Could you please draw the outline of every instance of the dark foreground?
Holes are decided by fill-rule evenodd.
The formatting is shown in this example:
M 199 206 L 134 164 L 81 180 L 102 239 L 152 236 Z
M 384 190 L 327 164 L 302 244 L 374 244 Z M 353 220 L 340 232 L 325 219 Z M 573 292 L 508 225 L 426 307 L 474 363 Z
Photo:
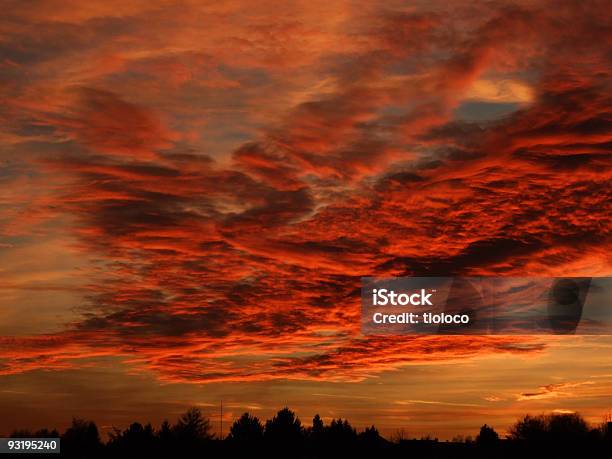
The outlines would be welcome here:
M 286 408 L 264 423 L 247 413 L 233 423 L 227 436 L 221 439 L 212 435 L 210 423 L 196 408 L 188 410 L 174 425 L 166 421 L 157 429 L 148 424 L 133 423 L 125 430 L 115 429 L 110 433 L 106 442 L 102 442 L 95 422 L 76 419 L 64 433 L 46 429 L 38 431 L 17 430 L 10 437 L 61 438 L 61 453 L 47 456 L 77 458 L 233 458 L 397 458 L 555 458 L 612 457 L 612 422 L 605 422 L 598 426 L 590 426 L 577 414 L 526 416 L 511 426 L 509 436 L 502 440 L 491 426 L 483 425 L 474 440 L 469 437 L 460 441 L 440 441 L 431 438 L 405 439 L 399 434 L 391 440 L 381 437 L 374 425 L 359 432 L 346 420 L 337 419 L 326 425 L 318 415 L 313 418 L 311 426 L 304 426 L 292 411 Z M 25 457 L 21 454 L 7 454 L 3 457 Z

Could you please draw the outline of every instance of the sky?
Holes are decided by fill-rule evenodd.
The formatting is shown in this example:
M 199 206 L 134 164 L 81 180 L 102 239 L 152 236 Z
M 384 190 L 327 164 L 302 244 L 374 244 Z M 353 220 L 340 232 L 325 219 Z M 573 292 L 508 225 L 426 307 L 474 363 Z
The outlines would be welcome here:
M 17 428 L 66 427 L 73 416 L 95 419 L 103 432 L 136 421 L 158 423 L 196 405 L 219 424 L 221 399 L 225 426 L 246 410 L 264 419 L 287 404 L 307 425 L 316 412 L 326 420 L 340 416 L 360 427 L 374 424 L 386 435 L 451 437 L 472 434 L 485 422 L 503 433 L 519 415 L 577 411 L 596 424 L 612 410 L 612 336 L 365 336 L 360 333 L 360 277 L 365 276 L 612 276 L 612 80 L 612 24 L 605 1 L 318 1 L 5 1 L 0 22 L 0 433 Z

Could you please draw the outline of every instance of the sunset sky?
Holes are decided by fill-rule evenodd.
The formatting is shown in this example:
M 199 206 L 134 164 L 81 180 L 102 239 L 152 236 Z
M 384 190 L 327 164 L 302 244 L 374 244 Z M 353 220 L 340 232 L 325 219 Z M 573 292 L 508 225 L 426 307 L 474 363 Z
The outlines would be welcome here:
M 222 399 L 226 425 L 247 410 L 264 420 L 286 404 L 308 425 L 316 412 L 326 419 L 341 416 L 360 428 L 374 423 L 385 436 L 403 428 L 408 436 L 474 434 L 485 421 L 502 433 L 518 416 L 529 413 L 578 411 L 598 424 L 612 409 L 612 336 L 365 336 L 360 333 L 360 277 L 365 276 L 612 276 L 612 22 L 607 1 L 534 1 L 511 2 L 311 0 L 284 1 L 25 1 L 7 0 L 0 21 L 0 434 L 16 428 L 65 427 L 74 416 L 94 419 L 104 432 L 132 421 L 160 423 L 195 404 L 217 424 Z

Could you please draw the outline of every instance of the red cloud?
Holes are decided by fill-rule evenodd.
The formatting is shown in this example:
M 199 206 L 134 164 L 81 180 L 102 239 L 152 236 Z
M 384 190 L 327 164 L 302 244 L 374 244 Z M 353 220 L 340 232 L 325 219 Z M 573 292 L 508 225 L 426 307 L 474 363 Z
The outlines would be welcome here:
M 605 17 L 564 7 L 492 7 L 475 16 L 469 7 L 457 6 L 456 14 L 377 11 L 371 18 L 339 16 L 319 32 L 316 12 L 304 11 L 302 21 L 275 27 L 231 24 L 232 38 L 182 27 L 183 34 L 165 33 L 168 43 L 150 34 L 149 21 L 164 32 L 189 19 L 188 13 L 167 22 L 160 12 L 140 11 L 129 17 L 109 17 L 89 25 L 46 24 L 50 45 L 32 42 L 2 52 L 19 65 L 6 77 L 14 91 L 1 115 L 7 124 L 3 137 L 20 169 L 56 179 L 42 197 L 13 200 L 24 184 L 8 178 L 11 222 L 15 229 L 63 218 L 83 257 L 93 263 L 84 273 L 83 305 L 63 333 L 2 339 L 2 373 L 83 365 L 82 358 L 117 354 L 137 367 L 155 370 L 161 379 L 186 382 L 266 380 L 276 378 L 354 381 L 413 362 L 442 361 L 493 353 L 538 353 L 546 344 L 527 337 L 424 337 L 364 338 L 359 335 L 359 277 L 367 275 L 609 275 L 612 219 L 610 94 L 605 57 L 610 53 L 610 41 L 580 39 L 581 34 L 608 36 L 610 25 Z M 504 117 L 471 123 L 454 116 L 474 82 L 484 77 L 491 81 L 519 80 L 533 92 L 533 99 Z M 125 54 L 122 66 L 85 71 L 65 47 L 92 59 L 111 53 Z M 61 86 L 59 94 L 75 94 L 73 87 L 63 87 L 62 76 L 88 85 L 69 100 L 53 94 L 37 100 L 49 84 Z M 97 39 L 114 37 L 102 50 L 81 34 L 90 26 Z M 16 25 L 8 42 L 14 44 L 32 31 Z M 27 63 L 34 69 L 30 83 L 18 78 Z M 296 46 L 304 33 L 316 44 Z M 187 65 L 175 68 L 176 52 Z M 53 83 L 39 76 L 53 73 Z M 187 75 L 192 69 L 204 82 Z

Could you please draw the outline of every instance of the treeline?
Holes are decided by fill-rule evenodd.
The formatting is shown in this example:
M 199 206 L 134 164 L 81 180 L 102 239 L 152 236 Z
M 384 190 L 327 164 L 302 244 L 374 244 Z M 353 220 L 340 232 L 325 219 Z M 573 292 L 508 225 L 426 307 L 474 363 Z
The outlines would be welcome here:
M 62 435 L 56 430 L 41 430 L 34 432 L 23 430 L 14 431 L 10 437 L 61 438 L 61 457 L 82 458 L 105 458 L 118 457 L 141 458 L 204 458 L 208 457 L 334 458 L 368 457 L 385 458 L 445 458 L 490 457 L 513 458 L 522 456 L 559 457 L 609 457 L 612 452 L 612 421 L 591 428 L 579 414 L 555 414 L 523 417 L 510 427 L 508 438 L 501 439 L 493 428 L 484 424 L 475 438 L 458 439 L 448 442 L 430 438 L 407 439 L 401 434 L 389 440 L 382 437 L 373 425 L 359 432 L 345 419 L 334 419 L 326 425 L 318 414 L 313 418 L 311 426 L 304 426 L 294 412 L 285 407 L 272 418 L 264 422 L 246 412 L 230 426 L 228 435 L 221 439 L 212 434 L 210 421 L 196 408 L 191 408 L 173 424 L 165 420 L 157 430 L 150 424 L 132 423 L 126 430 L 116 429 L 109 433 L 107 442 L 102 442 L 96 423 L 74 418 L 72 424 Z

